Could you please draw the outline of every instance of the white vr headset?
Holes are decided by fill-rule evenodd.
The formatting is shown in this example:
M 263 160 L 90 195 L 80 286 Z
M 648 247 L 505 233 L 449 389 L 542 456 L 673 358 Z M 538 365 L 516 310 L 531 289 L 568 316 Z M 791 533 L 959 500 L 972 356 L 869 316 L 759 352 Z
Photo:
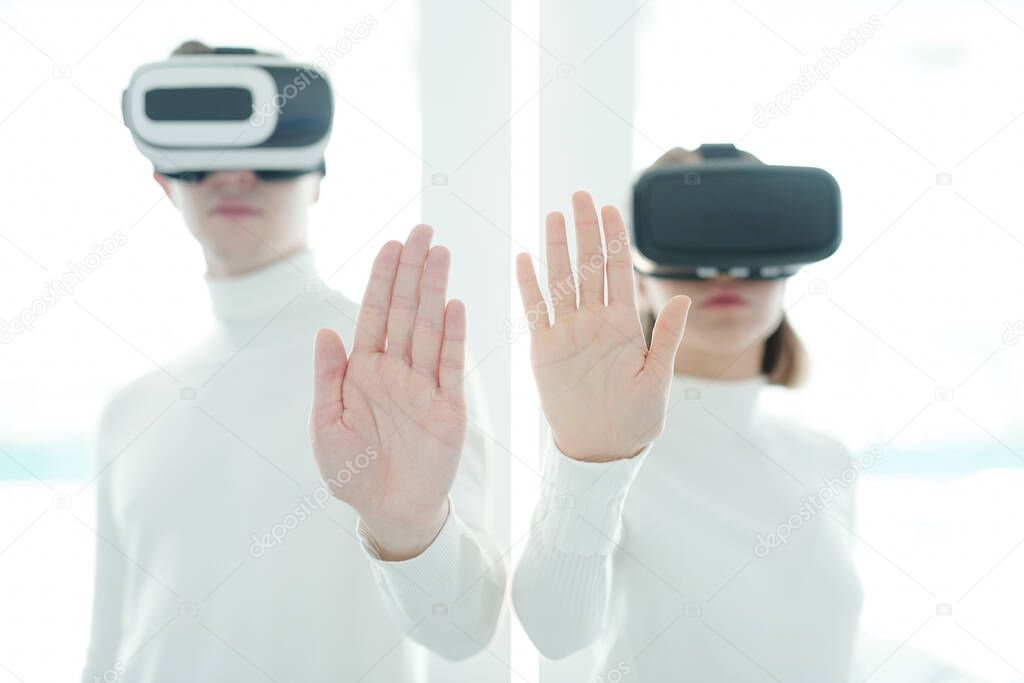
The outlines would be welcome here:
M 247 48 L 215 48 L 211 54 L 177 55 L 165 61 L 143 65 L 135 71 L 122 97 L 122 115 L 138 149 L 152 162 L 157 173 L 196 182 L 210 171 L 243 169 L 256 171 L 263 179 L 287 178 L 318 170 L 324 172 L 324 152 L 330 135 L 333 112 L 332 89 L 325 73 L 308 64 L 293 63 L 279 57 L 260 55 Z

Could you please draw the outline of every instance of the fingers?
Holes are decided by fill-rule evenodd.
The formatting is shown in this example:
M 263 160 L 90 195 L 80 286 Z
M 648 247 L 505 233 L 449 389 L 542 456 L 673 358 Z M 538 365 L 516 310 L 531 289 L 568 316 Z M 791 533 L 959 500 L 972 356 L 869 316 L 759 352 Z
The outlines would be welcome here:
M 444 316 L 445 300 L 450 264 L 450 251 L 442 246 L 435 246 L 429 250 L 420 284 L 419 302 L 412 337 L 411 358 L 414 369 L 438 383 L 438 366 L 444 328 Z
M 524 251 L 517 255 L 516 262 L 516 274 L 525 316 L 531 333 L 537 328 L 544 329 L 549 328 L 548 308 L 538 283 L 530 255 Z
M 370 278 L 366 288 L 358 314 L 352 352 L 384 352 L 388 315 L 391 299 L 391 294 L 399 261 L 403 246 L 401 242 L 393 240 L 386 243 L 378 253 L 371 268 Z
M 635 292 L 635 284 L 626 226 L 618 209 L 612 206 L 606 206 L 600 211 L 606 240 L 607 259 L 608 305 L 625 305 L 636 309 Z
M 421 276 L 428 251 L 433 231 L 430 226 L 421 224 L 413 228 L 402 249 L 391 295 L 390 308 L 387 319 L 387 351 L 411 363 L 410 349 L 413 327 L 418 307 Z
M 577 267 L 579 274 L 579 287 L 580 307 L 588 306 L 597 307 L 604 305 L 604 257 L 602 253 L 602 241 L 600 227 L 593 200 L 589 194 L 579 190 L 572 195 L 572 199 L 577 249 Z
M 656 320 L 652 333 L 652 341 L 645 365 L 645 371 L 649 366 L 666 373 L 673 373 L 676 354 L 683 336 L 686 320 L 691 303 L 691 299 L 683 294 L 672 297 L 665 305 Z
M 576 311 L 576 286 L 572 271 L 567 242 L 565 218 L 560 212 L 551 212 L 546 216 L 545 227 L 546 237 L 547 281 L 556 320 Z
M 463 380 L 465 364 L 466 317 L 464 304 L 459 299 L 452 299 L 446 306 L 444 317 L 444 334 L 439 367 L 439 386 L 448 392 L 449 400 L 458 403 L 464 401 Z
M 343 412 L 342 386 L 347 365 L 347 358 L 343 342 L 335 330 L 323 328 L 318 331 L 315 338 L 314 361 L 314 390 L 311 420 L 314 426 L 321 425 L 340 420 Z

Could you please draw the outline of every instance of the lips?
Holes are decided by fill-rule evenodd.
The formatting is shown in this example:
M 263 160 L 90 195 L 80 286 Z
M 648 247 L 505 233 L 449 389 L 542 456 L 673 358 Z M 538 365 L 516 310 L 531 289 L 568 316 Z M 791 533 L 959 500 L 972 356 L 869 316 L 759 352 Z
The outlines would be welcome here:
M 729 307 L 747 305 L 747 300 L 736 290 L 720 290 L 711 294 L 703 303 L 703 307 Z
M 212 211 L 212 213 L 233 218 L 238 218 L 252 216 L 259 214 L 260 210 L 251 204 L 245 202 L 234 200 L 222 200 L 216 204 Z

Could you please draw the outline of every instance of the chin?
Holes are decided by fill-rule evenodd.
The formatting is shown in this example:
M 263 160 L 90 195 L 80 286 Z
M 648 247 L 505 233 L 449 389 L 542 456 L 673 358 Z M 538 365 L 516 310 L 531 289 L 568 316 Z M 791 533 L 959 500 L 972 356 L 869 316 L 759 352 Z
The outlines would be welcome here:
M 711 320 L 702 320 L 699 332 L 694 331 L 694 336 L 698 336 L 710 348 L 727 352 L 741 352 L 758 337 L 758 331 L 748 316 L 734 315 L 724 315 Z M 689 333 L 688 329 L 684 335 Z
M 262 217 L 253 215 L 251 216 L 235 218 L 226 216 L 219 214 L 212 214 L 203 223 L 202 230 L 208 234 L 214 234 L 236 232 L 240 232 L 246 234 L 261 234 L 264 222 Z
M 261 220 L 230 219 L 225 217 L 211 216 L 195 233 L 197 238 L 202 242 L 232 250 L 251 248 L 260 245 L 265 231 Z
M 250 232 L 247 228 L 237 224 L 230 224 L 226 225 L 211 225 L 202 233 L 196 235 L 197 239 L 207 250 L 218 254 L 222 257 L 236 258 L 251 255 L 262 254 L 267 251 L 266 240 L 262 241 L 257 237 L 259 233 L 254 230 Z
M 728 330 L 730 334 L 735 334 L 735 330 L 753 327 L 753 322 L 751 312 L 747 307 L 735 307 L 731 308 L 721 308 L 703 309 L 699 311 L 699 324 L 711 334 L 714 334 L 716 330 Z

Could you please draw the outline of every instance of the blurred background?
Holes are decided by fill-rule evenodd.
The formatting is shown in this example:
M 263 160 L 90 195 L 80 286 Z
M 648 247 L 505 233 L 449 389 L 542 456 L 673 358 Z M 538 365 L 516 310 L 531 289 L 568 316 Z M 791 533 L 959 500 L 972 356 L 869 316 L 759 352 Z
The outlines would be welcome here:
M 538 418 L 525 338 L 503 339 L 502 327 L 521 313 L 510 270 L 516 251 L 539 253 L 541 216 L 568 207 L 571 190 L 589 188 L 598 202 L 624 204 L 634 175 L 671 147 L 730 141 L 770 163 L 819 166 L 833 173 L 843 190 L 845 242 L 833 258 L 800 271 L 787 285 L 787 309 L 813 357 L 812 382 L 796 396 L 772 395 L 774 408 L 837 434 L 855 454 L 877 445 L 885 456 L 857 480 L 857 556 L 864 586 L 862 670 L 872 680 L 1018 680 L 1024 678 L 1024 418 L 1024 214 L 1016 191 L 1024 132 L 1024 90 L 1015 85 L 1024 66 L 1024 4 L 1005 0 L 796 3 L 687 1 L 521 3 L 466 0 L 325 3 L 119 1 L 100 4 L 0 1 L 0 159 L 0 330 L 40 299 L 47 287 L 120 231 L 126 242 L 79 279 L 73 293 L 34 311 L 32 330 L 0 338 L 0 681 L 69 681 L 77 675 L 87 638 L 93 552 L 90 439 L 102 404 L 115 389 L 200 340 L 212 325 L 203 278 L 204 260 L 120 122 L 120 92 L 139 63 L 160 60 L 188 37 L 219 45 L 250 45 L 307 61 L 328 53 L 337 109 L 321 200 L 313 209 L 313 244 L 323 278 L 358 302 L 375 250 L 424 220 L 454 252 L 452 295 L 465 299 L 471 320 L 470 345 L 493 417 L 512 514 L 502 534 L 515 561 L 535 498 Z M 527 640 L 512 624 L 481 657 L 481 666 L 511 665 L 514 677 L 535 680 L 539 662 Z M 369 18 L 375 26 L 343 51 L 336 46 Z

